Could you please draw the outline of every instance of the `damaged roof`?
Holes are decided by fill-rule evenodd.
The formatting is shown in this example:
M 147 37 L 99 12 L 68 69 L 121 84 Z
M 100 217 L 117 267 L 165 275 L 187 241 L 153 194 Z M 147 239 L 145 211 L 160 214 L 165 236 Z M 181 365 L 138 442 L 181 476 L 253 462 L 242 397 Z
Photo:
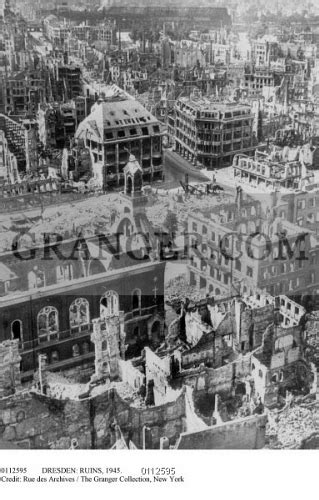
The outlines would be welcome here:
M 132 99 L 114 98 L 109 100 L 101 101 L 94 105 L 91 112 L 86 121 L 90 124 L 91 127 L 100 129 L 117 128 L 123 128 L 124 126 L 141 125 L 153 123 L 158 123 L 157 119 L 140 104 L 139 102 Z

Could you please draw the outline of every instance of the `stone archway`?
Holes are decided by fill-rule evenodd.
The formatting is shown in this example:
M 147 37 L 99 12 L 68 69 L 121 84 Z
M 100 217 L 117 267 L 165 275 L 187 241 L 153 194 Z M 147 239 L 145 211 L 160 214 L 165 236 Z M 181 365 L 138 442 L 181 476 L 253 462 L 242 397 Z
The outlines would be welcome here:
M 16 320 L 12 322 L 11 327 L 11 331 L 12 339 L 18 339 L 20 342 L 22 339 L 22 324 L 21 320 Z
M 126 192 L 127 194 L 131 194 L 133 189 L 133 181 L 131 176 L 129 176 L 127 177 Z
M 108 291 L 101 297 L 100 302 L 100 317 L 102 318 L 106 318 L 119 315 L 119 297 L 118 293 L 112 290 Z
M 158 347 L 163 340 L 164 338 L 164 319 L 160 315 L 156 314 L 148 320 L 147 324 L 147 328 L 149 344 L 155 346 L 153 347 Z

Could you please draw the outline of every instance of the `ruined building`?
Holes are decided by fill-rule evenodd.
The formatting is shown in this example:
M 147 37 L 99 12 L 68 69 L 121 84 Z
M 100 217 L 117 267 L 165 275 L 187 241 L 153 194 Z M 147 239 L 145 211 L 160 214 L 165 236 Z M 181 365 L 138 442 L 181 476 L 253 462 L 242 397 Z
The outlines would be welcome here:
M 230 165 L 234 156 L 240 152 L 250 154 L 254 151 L 254 144 L 252 128 L 253 118 L 250 107 L 245 105 L 215 102 L 209 99 L 193 95 L 190 99 L 182 97 L 175 104 L 175 125 L 174 130 L 175 150 L 194 164 L 198 164 L 209 169 L 226 167 Z
M 218 206 L 209 211 L 203 211 L 190 215 L 188 219 L 189 261 L 188 268 L 190 284 L 216 297 L 241 294 L 268 293 L 272 295 L 285 294 L 299 301 L 306 300 L 315 295 L 318 287 L 317 263 L 318 255 L 318 245 L 313 233 L 296 224 L 281 218 L 272 205 L 276 200 L 268 195 L 263 198 L 262 203 L 248 196 L 244 198 L 239 188 L 236 202 Z
M 92 318 L 103 318 L 123 311 L 125 328 L 125 355 L 129 358 L 139 354 L 144 345 L 159 346 L 164 336 L 164 273 L 165 263 L 156 259 L 156 244 L 151 245 L 154 251 L 150 252 L 148 243 L 141 234 L 152 234 L 152 229 L 146 217 L 144 209 L 146 199 L 141 193 L 143 170 L 133 156 L 125 169 L 125 192 L 120 198 L 120 213 L 95 235 L 86 238 L 67 233 L 60 235 L 61 241 L 56 248 L 54 236 L 31 248 L 17 243 L 13 251 L 1 254 L 0 303 L 1 316 L 0 341 L 14 339 L 18 341 L 21 360 L 22 380 L 30 379 L 37 366 L 39 354 L 45 354 L 52 371 L 90 363 L 94 358 L 93 346 L 90 340 L 93 327 Z M 130 272 L 130 280 L 126 279 Z
M 239 154 L 235 156 L 233 160 L 234 178 L 240 182 L 245 182 L 257 188 L 264 187 L 275 190 L 276 189 L 282 191 L 290 189 L 298 189 L 302 184 L 307 182 L 305 169 L 303 169 L 302 164 L 297 160 L 282 159 L 260 151 L 256 151 L 254 158 L 250 158 L 245 155 Z
M 76 133 L 76 140 L 84 141 L 84 145 L 89 149 L 92 155 L 94 173 L 100 184 L 105 189 L 123 186 L 125 177 L 124 168 L 131 152 L 138 160 L 142 169 L 144 183 L 162 179 L 163 173 L 162 146 L 162 134 L 159 122 L 135 100 L 122 95 L 108 99 L 101 99 L 93 106 L 90 114 L 79 126 Z

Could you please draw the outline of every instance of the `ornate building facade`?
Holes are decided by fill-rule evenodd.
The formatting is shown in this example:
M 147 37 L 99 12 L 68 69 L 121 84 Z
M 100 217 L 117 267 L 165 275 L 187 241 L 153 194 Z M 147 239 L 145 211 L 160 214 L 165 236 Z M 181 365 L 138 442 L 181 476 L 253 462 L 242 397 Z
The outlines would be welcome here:
M 59 244 L 46 242 L 45 246 L 19 249 L 18 244 L 14 250 L 0 256 L 1 275 L 0 312 L 0 341 L 18 339 L 23 380 L 30 378 L 37 367 L 39 354 L 45 354 L 51 371 L 94 362 L 94 349 L 91 339 L 93 328 L 93 319 L 121 316 L 123 325 L 122 334 L 125 350 L 125 357 L 130 358 L 139 355 L 145 345 L 158 347 L 164 338 L 164 277 L 165 263 L 156 259 L 156 251 L 151 250 L 142 232 L 152 232 L 144 210 L 146 200 L 142 193 L 142 169 L 132 156 L 125 170 L 126 191 L 122 196 L 120 217 L 113 223 L 111 235 L 97 234 L 92 237 L 64 238 Z

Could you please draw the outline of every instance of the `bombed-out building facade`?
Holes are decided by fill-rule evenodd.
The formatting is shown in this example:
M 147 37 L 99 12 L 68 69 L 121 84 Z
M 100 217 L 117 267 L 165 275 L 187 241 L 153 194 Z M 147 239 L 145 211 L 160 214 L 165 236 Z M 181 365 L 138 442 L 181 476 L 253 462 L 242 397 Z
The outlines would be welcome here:
M 249 196 L 243 197 L 240 187 L 235 202 L 216 207 L 211 211 L 191 215 L 188 221 L 189 260 L 188 273 L 190 284 L 217 297 L 238 294 L 268 293 L 272 295 L 286 294 L 305 303 L 309 300 L 315 300 L 318 286 L 317 264 L 318 260 L 318 247 L 313 229 L 306 229 L 294 222 L 281 218 L 280 201 L 276 212 L 276 200 L 271 196 L 265 195 L 262 202 Z
M 176 151 L 188 159 L 194 164 L 198 164 L 209 169 L 222 168 L 231 164 L 234 156 L 239 153 L 252 154 L 255 148 L 254 138 L 252 129 L 253 117 L 250 106 L 233 103 L 221 103 L 211 98 L 203 97 L 196 93 L 189 98 L 183 97 L 177 100 L 175 107 L 174 139 Z
M 309 16 L 295 14 L 284 24 L 260 4 L 208 6 L 208 2 L 178 1 L 133 0 L 128 6 L 121 0 L 108 0 L 101 5 L 69 1 L 32 4 L 6 1 L 0 27 L 0 217 L 0 448 L 53 449 L 241 449 L 319 447 L 319 332 L 318 155 L 317 119 L 318 83 L 316 12 L 309 4 Z M 285 18 L 289 1 L 278 17 Z
M 149 244 L 140 230 L 143 226 L 146 236 L 149 225 L 143 207 L 146 201 L 141 191 L 142 170 L 133 156 L 125 171 L 128 194 L 123 194 L 123 210 L 119 218 L 113 221 L 111 233 L 101 233 L 87 238 L 79 233 L 75 238 L 66 233 L 61 235 L 47 233 L 39 246 L 35 244 L 27 247 L 26 242 L 30 243 L 31 234 L 19 234 L 14 243 L 12 251 L 1 254 L 1 288 L 0 297 L 2 341 L 18 339 L 21 359 L 21 379 L 28 379 L 37 367 L 39 354 L 45 354 L 51 370 L 58 370 L 95 361 L 91 339 L 93 318 L 111 317 L 122 312 L 125 328 L 125 357 L 138 356 L 145 345 L 159 346 L 164 337 L 164 273 L 165 263 L 155 259 L 156 253 L 149 253 Z M 153 248 L 157 249 L 154 241 Z
M 139 161 L 142 169 L 144 183 L 163 179 L 162 132 L 160 124 L 157 119 L 135 100 L 122 95 L 105 100 L 101 99 L 92 107 L 91 112 L 80 124 L 76 132 L 76 140 L 84 141 L 84 145 L 90 150 L 93 161 L 93 168 L 95 175 L 104 189 L 120 187 L 124 186 L 124 168 L 129 158 L 129 154 L 133 154 Z

